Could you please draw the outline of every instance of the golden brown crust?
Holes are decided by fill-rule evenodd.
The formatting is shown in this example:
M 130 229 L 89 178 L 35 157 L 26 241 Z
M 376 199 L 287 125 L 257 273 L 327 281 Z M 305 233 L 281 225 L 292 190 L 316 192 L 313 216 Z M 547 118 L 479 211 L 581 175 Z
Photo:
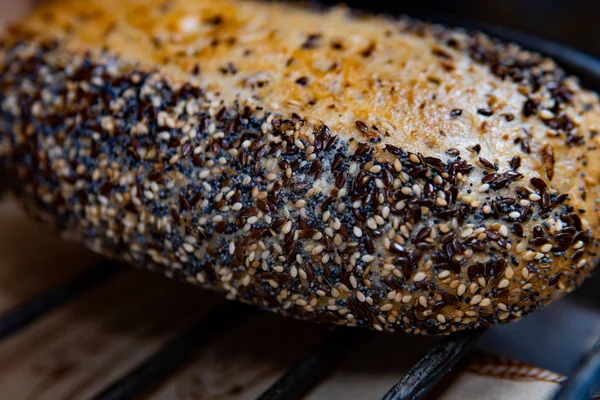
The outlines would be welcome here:
M 318 14 L 290 6 L 231 0 L 151 2 L 79 1 L 59 0 L 41 8 L 8 35 L 0 79 L 0 128 L 9 134 L 0 138 L 1 165 L 16 179 L 12 186 L 35 214 L 54 222 L 60 231 L 102 253 L 228 292 L 230 296 L 303 318 L 417 333 L 446 332 L 518 318 L 576 287 L 592 268 L 597 249 L 599 156 L 597 131 L 600 118 L 597 96 L 583 90 L 550 61 L 512 46 L 409 20 L 393 21 L 377 17 L 357 18 L 340 9 Z

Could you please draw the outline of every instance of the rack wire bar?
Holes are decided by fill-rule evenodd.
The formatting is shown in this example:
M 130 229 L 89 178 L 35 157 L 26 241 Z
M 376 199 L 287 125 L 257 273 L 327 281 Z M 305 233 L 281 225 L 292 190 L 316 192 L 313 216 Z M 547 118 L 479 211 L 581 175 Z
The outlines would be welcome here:
M 403 378 L 386 393 L 382 400 L 409 400 L 420 399 L 430 390 L 459 362 L 469 349 L 482 335 L 486 329 L 477 329 L 458 333 L 444 339 L 439 343 L 411 368 Z
M 0 341 L 22 330 L 40 318 L 106 281 L 117 274 L 121 269 L 120 265 L 116 263 L 109 263 L 96 266 L 89 269 L 66 283 L 59 284 L 39 294 L 35 295 L 24 303 L 9 311 L 0 316 Z
M 350 345 L 356 341 L 365 333 L 357 329 L 336 328 L 333 333 L 310 354 L 295 364 L 260 396 L 256 400 L 293 400 L 302 398 L 322 381 L 331 373 Z
M 91 400 L 120 400 L 131 399 L 148 392 L 191 358 L 199 347 L 204 344 L 229 325 L 243 317 L 250 311 L 246 306 L 235 303 L 229 303 L 203 316 L 189 328 L 168 342 L 162 347 L 127 373 L 94 396 Z
M 580 364 L 567 382 L 555 396 L 554 400 L 589 399 L 593 398 L 594 394 L 600 389 L 600 337 L 593 346 L 591 350 L 585 355 Z

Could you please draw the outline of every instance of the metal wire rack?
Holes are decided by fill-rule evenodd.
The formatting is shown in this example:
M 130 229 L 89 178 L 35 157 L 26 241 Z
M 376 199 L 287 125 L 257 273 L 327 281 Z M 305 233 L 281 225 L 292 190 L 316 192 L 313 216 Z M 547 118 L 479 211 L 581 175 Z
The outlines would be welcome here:
M 227 327 L 232 315 L 241 316 L 248 312 L 246 306 L 230 304 L 219 308 L 210 314 L 206 315 L 130 370 L 93 396 L 93 400 L 117 400 L 134 398 L 151 390 L 154 386 L 187 361 L 201 346 Z M 262 400 L 289 400 L 302 398 L 334 371 L 346 348 L 359 340 L 364 333 L 360 330 L 338 328 L 330 331 L 325 340 L 310 353 L 295 363 L 258 398 Z M 447 337 L 432 349 L 407 372 L 384 396 L 384 400 L 419 399 L 435 386 L 463 357 L 482 334 L 484 330 L 457 333 Z M 66 283 L 53 288 L 32 298 L 20 306 L 0 317 L 0 340 L 4 340 L 22 330 L 37 320 L 116 276 L 122 269 L 117 265 L 109 263 L 94 268 Z M 554 43 L 498 28 L 482 27 L 486 31 L 554 57 L 567 69 L 581 77 L 588 86 L 600 91 L 600 61 L 571 49 Z M 558 400 L 590 398 L 600 382 L 600 339 L 584 358 L 579 367 L 554 399 Z

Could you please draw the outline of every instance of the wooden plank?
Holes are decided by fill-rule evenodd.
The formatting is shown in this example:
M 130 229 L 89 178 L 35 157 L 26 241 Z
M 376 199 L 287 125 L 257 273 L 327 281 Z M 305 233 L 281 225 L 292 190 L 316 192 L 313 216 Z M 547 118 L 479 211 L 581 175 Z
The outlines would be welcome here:
M 63 282 L 102 261 L 102 259 L 76 244 L 66 242 L 57 237 L 48 229 L 29 219 L 12 199 L 0 202 L 0 313 L 6 312 L 34 295 L 59 283 Z
M 125 269 L 120 264 L 104 263 L 88 270 L 74 278 L 64 283 L 57 285 L 34 296 L 30 299 L 16 307 L 7 311 L 0 316 L 0 341 L 4 340 L 8 337 L 19 333 L 35 322 L 72 301 L 77 299 L 87 292 L 102 285 L 119 273 Z
M 157 275 L 141 271 L 126 271 L 109 283 L 92 291 L 79 300 L 41 320 L 16 336 L 0 344 L 0 392 L 3 398 L 18 400 L 63 400 L 86 399 L 108 385 L 143 360 L 191 322 L 197 320 L 201 314 L 221 304 L 222 297 L 209 292 L 171 281 Z
M 178 334 L 159 349 L 97 394 L 91 400 L 127 400 L 133 398 L 139 398 L 155 389 L 159 384 L 166 380 L 176 371 L 192 359 L 200 350 L 206 350 L 207 346 L 211 346 L 214 339 L 239 319 L 246 313 L 250 312 L 249 308 L 237 303 L 228 302 L 225 306 L 219 307 L 207 315 L 203 316 L 188 328 Z
M 329 379 L 315 389 L 305 398 L 309 400 L 322 400 L 337 399 L 352 400 L 381 399 L 386 393 L 427 351 L 431 349 L 439 338 L 429 337 L 417 337 L 396 333 L 374 333 L 367 336 L 359 346 L 348 350 L 346 359 L 340 362 L 339 366 Z
M 323 340 L 328 328 L 324 326 L 307 323 L 266 313 L 255 313 L 238 323 L 205 348 L 192 362 L 155 390 L 146 400 L 192 400 L 207 399 L 230 400 L 255 399 L 263 392 L 297 360 L 311 351 L 313 347 Z

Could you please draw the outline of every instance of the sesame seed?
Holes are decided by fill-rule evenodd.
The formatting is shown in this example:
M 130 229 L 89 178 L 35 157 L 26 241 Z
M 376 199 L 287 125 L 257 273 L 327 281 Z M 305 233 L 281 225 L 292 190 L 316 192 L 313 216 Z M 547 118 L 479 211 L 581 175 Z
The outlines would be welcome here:
M 380 307 L 380 310 L 384 312 L 392 310 L 393 306 L 394 305 L 390 303 L 386 303 Z
M 397 172 L 401 172 L 403 167 L 399 159 L 395 158 L 397 159 L 394 159 L 394 168 Z
M 473 233 L 473 229 L 471 228 L 469 228 L 462 231 L 461 236 L 462 238 L 466 238 L 472 235 Z
M 161 132 L 157 135 L 159 139 L 166 141 L 168 141 L 170 138 L 170 133 L 165 131 L 164 131 L 162 132 Z
M 321 253 L 324 249 L 324 246 L 320 245 L 316 245 L 312 250 L 312 255 L 316 255 Z
M 508 279 L 503 279 L 499 282 L 498 287 L 499 288 L 504 288 L 509 286 L 510 282 Z
M 338 234 L 337 233 L 334 237 L 334 243 L 336 246 L 340 246 L 343 242 L 343 241 L 342 237 Z
M 349 278 L 350 283 L 353 288 L 356 288 L 358 285 L 358 283 L 355 276 L 353 275 L 352 274 Z
M 333 222 L 333 228 L 336 230 L 340 230 L 341 226 L 341 223 L 339 219 L 337 218 L 335 218 Z
M 436 200 L 436 204 L 441 207 L 444 207 L 448 205 L 447 201 L 443 198 L 441 197 L 437 197 Z
M 480 303 L 482 301 L 483 297 L 480 295 L 476 295 L 471 299 L 470 304 L 472 305 L 476 305 Z
M 355 226 L 354 225 L 353 231 L 354 235 L 359 238 L 362 237 L 363 233 L 361 229 L 359 227 Z
M 466 285 L 465 285 L 461 283 L 458 287 L 457 290 L 457 292 L 458 296 L 462 296 L 466 291 Z
M 440 279 L 444 279 L 450 276 L 450 271 L 448 270 L 442 270 L 438 275 L 438 276 Z
M 302 299 L 298 299 L 297 301 L 296 299 L 296 304 L 303 307 L 308 305 L 308 302 L 306 300 Z
M 437 314 L 436 319 L 441 323 L 446 323 L 446 319 L 444 315 L 440 314 Z
M 294 205 L 294 207 L 298 208 L 302 208 L 306 206 L 306 204 L 307 204 L 305 200 L 301 199 L 302 200 L 298 200 Z
M 401 191 L 404 195 L 411 196 L 413 195 L 413 190 L 409 187 L 403 187 L 401 190 Z
M 303 280 L 307 280 L 308 277 L 306 273 L 303 269 L 298 269 L 298 273 L 299 277 Z
M 381 216 L 385 219 L 387 219 L 389 216 L 390 212 L 390 208 L 388 206 L 384 206 L 382 209 Z M 382 225 L 383 224 L 383 220 L 380 224 Z
M 542 246 L 541 245 L 540 251 L 544 253 L 545 253 L 549 252 L 552 248 L 553 247 L 551 243 L 550 245 L 549 243 Z
M 475 293 L 478 289 L 478 284 L 474 282 L 469 285 L 469 290 L 471 293 Z
M 366 298 L 364 294 L 360 291 L 356 291 L 356 295 L 357 299 L 361 302 L 365 302 L 366 300 Z
M 413 281 L 418 282 L 425 280 L 427 276 L 426 275 L 424 272 L 417 272 L 413 277 Z
M 518 219 L 520 216 L 521 215 L 520 212 L 516 211 L 514 211 L 509 213 L 509 217 L 513 219 Z
M 372 218 L 371 218 L 367 220 L 367 226 L 372 230 L 377 230 L 378 228 L 376 221 Z
M 559 232 L 562 231 L 563 227 L 563 224 L 561 220 L 560 220 L 556 221 L 556 222 L 554 226 L 555 230 Z
M 283 225 L 282 229 L 282 233 L 284 234 L 288 234 L 291 231 L 292 227 L 292 221 L 288 221 Z

